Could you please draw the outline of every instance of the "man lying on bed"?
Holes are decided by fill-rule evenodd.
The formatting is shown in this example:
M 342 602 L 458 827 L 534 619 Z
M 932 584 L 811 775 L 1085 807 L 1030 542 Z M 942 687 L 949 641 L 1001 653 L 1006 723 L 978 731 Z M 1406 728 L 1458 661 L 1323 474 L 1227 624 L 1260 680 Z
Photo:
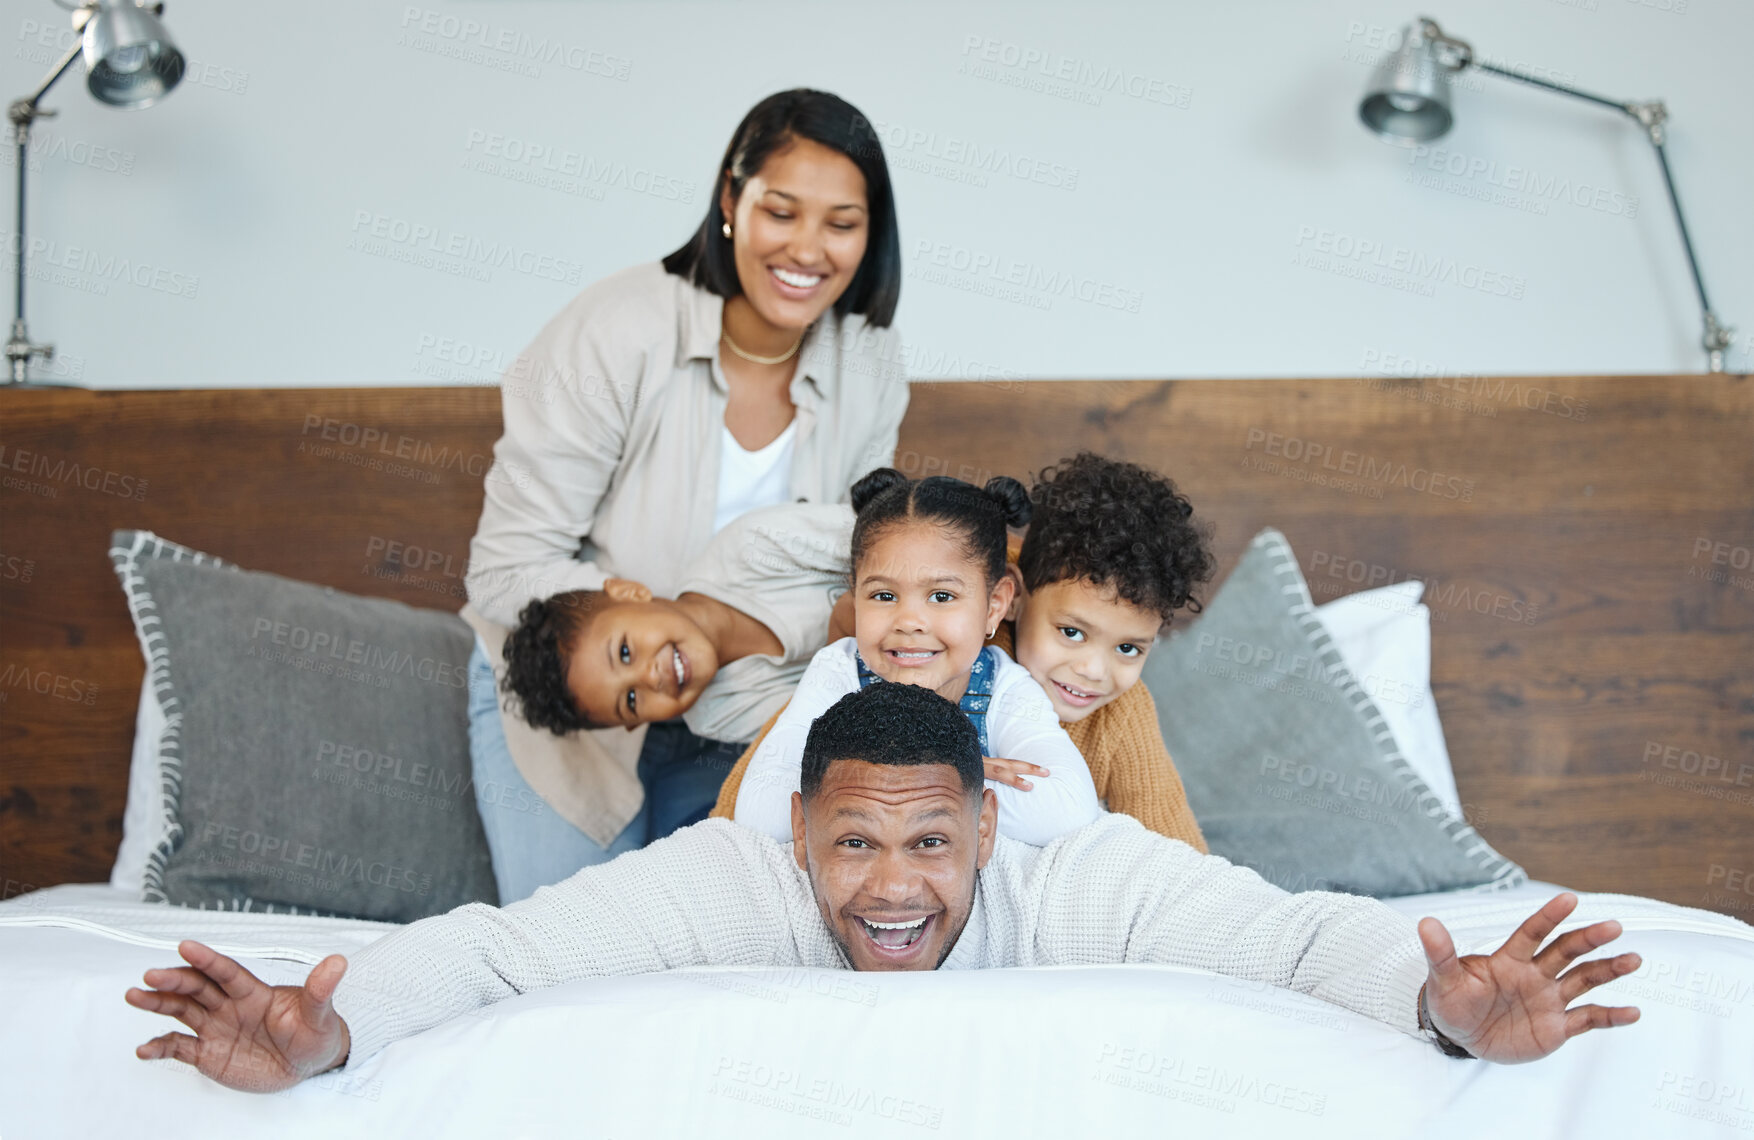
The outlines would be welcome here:
M 1445 927 L 1429 917 L 1418 925 L 1372 899 L 1320 892 L 1290 895 L 1249 872 L 1113 813 L 1040 849 L 999 837 L 975 729 L 956 705 L 919 686 L 879 683 L 843 697 L 812 725 L 805 745 L 801 793 L 793 797 L 793 844 L 782 844 L 730 821 L 712 818 L 499 909 L 476 903 L 410 925 L 347 959 L 333 955 L 316 965 L 303 986 L 267 986 L 233 961 L 192 940 L 178 946 L 189 966 L 145 972 L 146 988 L 126 991 L 130 1005 L 176 1018 L 196 1034 L 167 1033 L 136 1049 L 142 1059 L 174 1057 L 232 1088 L 273 1092 L 340 1065 L 358 1067 L 387 1044 L 519 993 L 582 978 L 655 972 L 691 966 L 796 966 L 888 970 L 1146 962 L 1196 967 L 1310 993 L 1452 1050 L 1503 1062 L 1536 1060 L 1588 1029 L 1630 1024 L 1637 1009 L 1568 1005 L 1591 988 L 1637 969 L 1637 954 L 1571 964 L 1619 935 L 1619 923 L 1599 922 L 1539 946 L 1576 905 L 1575 896 L 1559 895 L 1526 921 L 1495 954 L 1458 958 Z

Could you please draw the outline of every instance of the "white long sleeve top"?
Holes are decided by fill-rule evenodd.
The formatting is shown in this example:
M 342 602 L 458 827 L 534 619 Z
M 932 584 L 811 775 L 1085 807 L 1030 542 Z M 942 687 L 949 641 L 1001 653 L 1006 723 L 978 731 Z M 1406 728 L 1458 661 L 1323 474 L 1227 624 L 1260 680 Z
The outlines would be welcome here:
M 475 903 L 411 924 L 355 954 L 333 1000 L 351 1033 L 350 1071 L 393 1042 L 521 993 L 583 979 L 704 966 L 848 968 L 823 921 L 809 880 L 786 845 L 727 820 L 710 819 L 605 864 L 594 865 L 503 909 Z M 1098 820 L 1040 849 L 1000 837 L 977 880 L 970 917 L 942 969 L 1154 962 L 1196 968 L 1304 992 L 1427 1040 L 1417 1026 L 1416 1002 L 1427 969 L 1412 920 L 1370 898 L 1325 892 L 1287 893 L 1248 870 L 1147 830 L 1130 816 L 1104 813 Z
M 1034 787 L 1025 791 L 989 779 L 987 786 L 997 794 L 999 834 L 1040 847 L 1096 819 L 1102 810 L 1088 765 L 1061 725 L 1048 698 L 1034 678 L 1001 649 L 993 648 L 998 661 L 986 721 L 992 756 L 1038 764 L 1049 771 L 1048 777 L 1029 777 Z M 791 839 L 791 795 L 800 788 L 803 748 L 811 724 L 840 698 L 859 689 L 856 638 L 846 637 L 817 652 L 779 719 L 753 754 L 739 789 L 733 818 L 781 843 Z

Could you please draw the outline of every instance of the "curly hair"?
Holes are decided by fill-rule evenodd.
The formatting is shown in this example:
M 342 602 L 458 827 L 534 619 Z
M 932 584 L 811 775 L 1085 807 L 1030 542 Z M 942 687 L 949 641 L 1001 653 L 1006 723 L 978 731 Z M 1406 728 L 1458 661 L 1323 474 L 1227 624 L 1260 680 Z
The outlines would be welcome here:
M 978 796 L 984 785 L 984 766 L 977 733 L 970 719 L 958 706 L 926 687 L 896 682 L 880 682 L 861 688 L 840 698 L 812 723 L 803 748 L 800 793 L 806 801 L 816 796 L 830 763 L 847 759 L 896 766 L 943 764 L 957 768 L 964 793 Z
M 1007 476 L 994 477 L 982 488 L 948 476 L 932 476 L 915 481 L 893 468 L 879 468 L 863 476 L 850 489 L 850 501 L 857 516 L 851 539 L 851 565 L 856 579 L 859 565 L 878 536 L 897 523 L 921 519 L 958 532 L 970 557 L 982 563 L 989 587 L 1005 573 L 1007 528 L 1023 527 L 1031 520 L 1031 505 L 1027 491 L 1018 480 Z
M 1079 580 L 1114 589 L 1120 598 L 1169 622 L 1174 612 L 1185 607 L 1196 615 L 1202 608 L 1192 591 L 1210 579 L 1216 566 L 1209 548 L 1210 528 L 1191 519 L 1192 507 L 1171 480 L 1142 466 L 1084 452 L 1040 472 L 1031 491 L 1035 517 L 1022 545 L 1018 564 L 1029 591 L 1060 581 Z
M 521 610 L 517 624 L 506 639 L 503 652 L 508 671 L 500 687 L 513 696 L 525 722 L 561 736 L 579 729 L 603 727 L 589 720 L 578 707 L 567 685 L 568 659 L 578 637 L 605 596 L 601 591 L 574 590 L 530 602 Z

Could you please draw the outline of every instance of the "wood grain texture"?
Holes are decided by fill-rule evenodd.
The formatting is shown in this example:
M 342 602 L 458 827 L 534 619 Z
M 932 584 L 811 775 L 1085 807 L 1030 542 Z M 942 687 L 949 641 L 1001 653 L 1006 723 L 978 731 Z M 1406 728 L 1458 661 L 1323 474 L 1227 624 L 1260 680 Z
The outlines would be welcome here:
M 1486 838 L 1538 877 L 1586 889 L 1644 894 L 1754 919 L 1754 894 L 1727 887 L 1754 877 L 1754 466 L 1754 389 L 1743 376 L 1431 379 L 1427 380 L 1099 381 L 915 384 L 896 464 L 911 475 L 1021 476 L 1083 448 L 1149 464 L 1172 475 L 1215 529 L 1220 582 L 1256 530 L 1274 525 L 1289 537 L 1318 603 L 1372 585 L 1420 577 L 1433 613 L 1433 684 L 1465 805 Z M 104 879 L 118 840 L 142 662 L 106 552 L 111 529 L 137 526 L 252 568 L 432 608 L 456 610 L 499 418 L 496 390 L 388 388 L 147 392 L 0 392 L 0 895 L 31 885 Z

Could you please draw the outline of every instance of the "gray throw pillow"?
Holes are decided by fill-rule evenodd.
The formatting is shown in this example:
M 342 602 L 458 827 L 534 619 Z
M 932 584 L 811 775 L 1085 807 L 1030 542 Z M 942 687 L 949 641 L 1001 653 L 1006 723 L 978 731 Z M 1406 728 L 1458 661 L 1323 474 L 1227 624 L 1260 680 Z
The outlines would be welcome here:
M 473 901 L 498 903 L 491 858 L 473 796 L 467 718 L 467 669 L 473 636 L 458 617 L 242 569 L 142 531 L 116 531 L 110 552 L 146 655 L 152 692 L 164 710 L 167 727 L 157 754 L 162 783 L 163 837 L 146 861 L 143 898 L 203 908 L 327 914 L 407 923 Z
M 1258 534 L 1199 619 L 1151 652 L 1142 676 L 1156 703 L 1163 735 L 1212 852 L 1246 866 L 1287 890 L 1336 890 L 1379 897 L 1475 887 L 1500 888 L 1523 883 L 1525 872 L 1491 848 L 1465 821 L 1450 814 L 1402 757 L 1378 709 L 1347 669 L 1314 611 L 1306 584 L 1284 535 L 1270 528 Z

